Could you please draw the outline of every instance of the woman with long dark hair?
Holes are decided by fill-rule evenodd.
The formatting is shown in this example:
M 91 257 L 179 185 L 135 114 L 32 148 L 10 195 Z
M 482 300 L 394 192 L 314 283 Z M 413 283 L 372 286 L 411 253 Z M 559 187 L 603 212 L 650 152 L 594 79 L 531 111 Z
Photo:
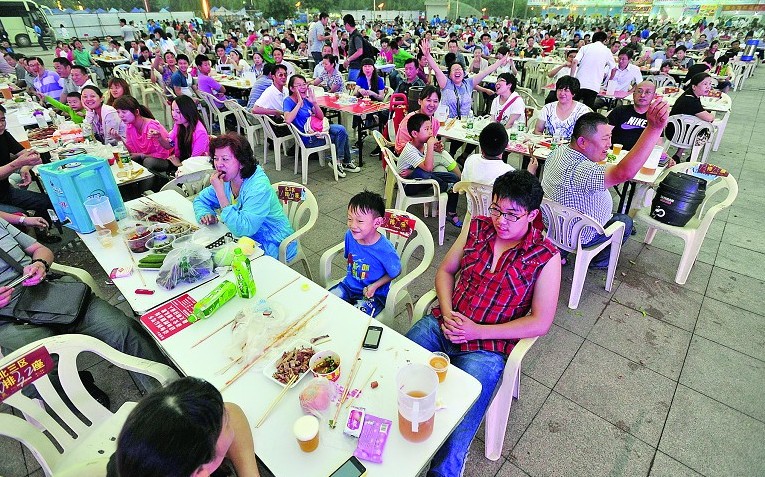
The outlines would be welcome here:
M 122 96 L 113 103 L 121 120 L 125 125 L 125 137 L 112 133 L 112 138 L 124 143 L 131 155 L 132 159 L 154 172 L 166 172 L 172 168 L 172 164 L 167 159 L 171 152 L 160 146 L 155 137 L 160 136 L 164 138 L 168 138 L 168 133 L 162 124 L 157 121 L 149 109 L 142 105 L 133 96 Z
M 113 106 L 114 101 L 120 97 L 127 95 L 131 95 L 130 87 L 126 80 L 122 78 L 113 77 L 109 80 L 108 85 L 108 96 L 106 104 L 110 106 Z
M 195 103 L 189 96 L 181 95 L 174 98 L 171 105 L 174 125 L 167 138 L 160 135 L 154 136 L 155 140 L 165 149 L 172 150 L 172 154 L 166 159 L 176 167 L 179 167 L 184 160 L 190 157 L 207 156 L 209 149 L 209 135 L 200 117 Z

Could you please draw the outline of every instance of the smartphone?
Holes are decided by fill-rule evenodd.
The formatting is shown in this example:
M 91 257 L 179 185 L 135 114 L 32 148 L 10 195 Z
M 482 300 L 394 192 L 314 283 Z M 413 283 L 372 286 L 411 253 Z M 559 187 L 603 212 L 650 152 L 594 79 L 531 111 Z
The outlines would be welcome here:
M 362 477 L 366 475 L 366 469 L 361 463 L 355 456 L 351 456 L 348 460 L 343 463 L 337 470 L 332 473 L 329 477 Z
M 369 326 L 366 333 L 362 346 L 365 349 L 370 349 L 374 350 L 378 349 L 380 341 L 383 328 L 379 326 Z

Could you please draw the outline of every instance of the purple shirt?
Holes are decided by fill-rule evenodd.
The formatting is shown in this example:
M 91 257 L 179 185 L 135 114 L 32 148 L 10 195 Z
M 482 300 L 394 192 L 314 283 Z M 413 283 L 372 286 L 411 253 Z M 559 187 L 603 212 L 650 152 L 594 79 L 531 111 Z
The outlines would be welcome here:
M 225 95 L 219 92 L 221 85 L 211 77 L 203 74 L 198 74 L 198 89 L 203 92 L 211 94 L 219 100 L 217 106 L 221 106 L 224 104 L 222 102 L 226 99 Z

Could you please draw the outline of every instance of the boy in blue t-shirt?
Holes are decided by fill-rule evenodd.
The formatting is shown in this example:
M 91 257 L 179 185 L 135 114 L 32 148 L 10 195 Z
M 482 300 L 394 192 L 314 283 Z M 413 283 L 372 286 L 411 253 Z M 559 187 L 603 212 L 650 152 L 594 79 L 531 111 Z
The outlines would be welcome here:
M 344 255 L 347 260 L 347 275 L 342 281 L 330 289 L 330 292 L 372 316 L 377 316 L 384 308 L 391 281 L 401 273 L 401 264 L 400 259 L 392 243 L 378 232 L 377 228 L 382 225 L 385 212 L 384 200 L 380 195 L 369 191 L 364 191 L 351 198 L 348 208 L 348 230 L 345 235 L 345 244 Z

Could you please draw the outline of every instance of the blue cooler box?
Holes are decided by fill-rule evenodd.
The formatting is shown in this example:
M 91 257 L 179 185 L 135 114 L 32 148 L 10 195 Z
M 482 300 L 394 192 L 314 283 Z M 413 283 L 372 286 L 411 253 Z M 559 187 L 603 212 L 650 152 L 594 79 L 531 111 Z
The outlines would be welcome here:
M 89 198 L 100 196 L 108 196 L 112 208 L 125 211 L 124 203 L 113 175 L 106 159 L 85 155 L 80 155 L 38 166 L 37 172 L 43 183 L 60 221 L 69 227 L 80 233 L 87 233 L 94 232 L 95 228 L 83 204 Z M 117 220 L 124 218 L 124 213 L 122 217 L 116 216 Z

